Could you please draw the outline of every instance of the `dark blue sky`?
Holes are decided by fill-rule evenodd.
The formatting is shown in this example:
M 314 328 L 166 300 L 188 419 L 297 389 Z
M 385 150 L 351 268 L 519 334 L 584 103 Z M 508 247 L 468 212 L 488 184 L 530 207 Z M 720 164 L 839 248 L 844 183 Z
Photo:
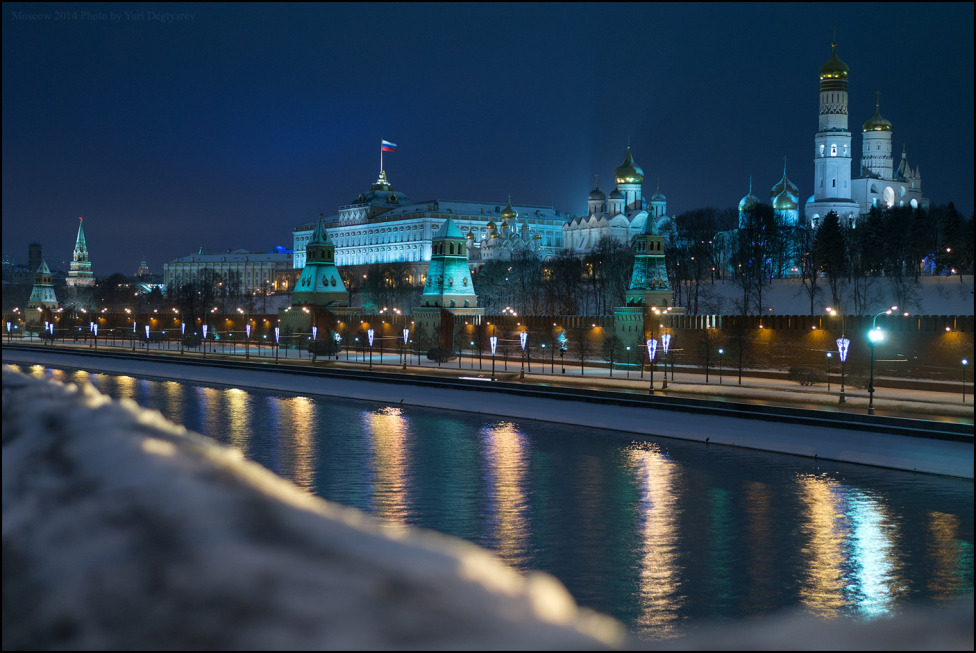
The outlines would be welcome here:
M 925 194 L 936 204 L 952 201 L 967 216 L 973 212 L 973 3 L 605 4 L 161 4 L 3 4 L 3 253 L 25 264 L 28 242 L 41 242 L 52 268 L 70 260 L 79 215 L 83 217 L 95 275 L 134 271 L 142 257 L 160 274 L 164 262 L 198 249 L 291 247 L 291 228 L 350 202 L 377 177 L 381 138 L 400 146 L 384 160 L 392 185 L 414 199 L 465 199 L 547 205 L 579 214 L 597 173 L 608 192 L 629 140 L 650 194 L 659 178 L 671 214 L 705 206 L 734 206 L 747 191 L 750 174 L 761 198 L 781 176 L 784 156 L 804 199 L 812 193 L 814 134 L 817 128 L 817 69 L 830 55 L 831 27 L 837 26 L 838 56 L 850 66 L 850 121 L 858 154 L 860 125 L 874 113 L 875 90 L 880 90 L 882 115 L 893 123 L 895 152 L 907 144 L 910 165 L 920 166 Z M 168 23 L 161 14 L 192 14 Z

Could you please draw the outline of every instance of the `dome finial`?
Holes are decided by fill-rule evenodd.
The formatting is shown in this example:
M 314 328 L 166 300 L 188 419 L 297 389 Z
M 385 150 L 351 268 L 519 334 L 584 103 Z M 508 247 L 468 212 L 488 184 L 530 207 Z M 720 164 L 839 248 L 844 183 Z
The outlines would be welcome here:
M 832 29 L 833 34 L 832 41 L 832 48 L 836 48 L 837 43 L 836 42 L 836 26 L 833 26 Z
M 595 189 L 599 189 L 599 176 L 598 174 L 594 174 L 596 183 L 595 188 Z

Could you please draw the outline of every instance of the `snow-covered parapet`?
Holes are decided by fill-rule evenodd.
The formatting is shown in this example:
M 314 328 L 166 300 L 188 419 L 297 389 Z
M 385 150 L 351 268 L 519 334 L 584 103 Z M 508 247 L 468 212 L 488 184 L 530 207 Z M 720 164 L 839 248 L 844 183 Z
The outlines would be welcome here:
M 611 619 L 577 607 L 561 583 L 546 574 L 519 575 L 477 546 L 419 529 L 391 531 L 361 513 L 313 497 L 230 449 L 173 424 L 127 400 L 114 402 L 94 390 L 34 379 L 4 366 L 2 379 L 3 649 L 561 649 L 626 647 L 624 628 Z

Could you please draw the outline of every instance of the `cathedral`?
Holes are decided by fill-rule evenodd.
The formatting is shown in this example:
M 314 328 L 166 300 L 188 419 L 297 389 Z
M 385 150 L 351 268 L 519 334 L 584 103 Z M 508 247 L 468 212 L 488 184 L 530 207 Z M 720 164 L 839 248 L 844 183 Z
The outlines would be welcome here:
M 910 167 L 907 158 L 907 149 L 903 146 L 900 163 L 895 167 L 892 152 L 892 123 L 880 115 L 880 94 L 872 117 L 862 125 L 861 165 L 856 176 L 852 176 L 852 159 L 854 147 L 848 124 L 848 80 L 850 69 L 837 55 L 837 45 L 833 42 L 831 58 L 819 68 L 819 129 L 815 136 L 814 169 L 814 194 L 806 201 L 805 216 L 807 225 L 816 229 L 829 211 L 835 211 L 845 225 L 855 226 L 860 216 L 869 212 L 872 207 L 889 208 L 896 207 L 927 208 L 929 201 L 922 195 L 920 169 Z
M 594 249 L 603 237 L 608 236 L 625 246 L 629 246 L 633 238 L 643 233 L 645 224 L 649 217 L 658 222 L 666 217 L 666 199 L 659 189 L 647 200 L 642 195 L 643 171 L 636 163 L 628 146 L 625 160 L 615 169 L 614 178 L 616 186 L 608 197 L 599 187 L 599 181 L 589 195 L 587 202 L 587 214 L 569 220 L 565 227 L 565 249 L 575 254 L 584 254 Z

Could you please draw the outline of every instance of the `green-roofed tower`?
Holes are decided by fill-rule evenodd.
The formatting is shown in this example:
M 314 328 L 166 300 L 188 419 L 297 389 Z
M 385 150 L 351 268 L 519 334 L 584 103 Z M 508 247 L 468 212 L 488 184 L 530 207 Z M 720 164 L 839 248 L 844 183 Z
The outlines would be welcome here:
M 626 305 L 631 306 L 638 306 L 666 308 L 672 305 L 673 295 L 669 282 L 665 262 L 665 252 L 664 237 L 658 232 L 656 219 L 648 215 L 643 232 L 633 238 L 635 260 L 631 282 L 626 294 Z
M 330 239 L 321 219 L 319 219 L 312 237 L 307 246 L 306 263 L 292 293 L 292 306 L 331 307 L 346 307 L 349 303 L 347 290 L 335 264 L 335 247 Z
M 72 260 L 70 264 L 69 271 L 66 280 L 66 285 L 70 287 L 89 287 L 95 285 L 95 280 L 89 258 L 85 236 L 83 228 L 83 218 L 79 216 L 79 226 Z
M 477 296 L 474 290 L 467 257 L 466 238 L 458 228 L 452 219 L 448 218 L 431 241 L 431 257 L 421 301 L 421 306 L 446 308 L 463 307 L 473 308 L 477 306 Z

